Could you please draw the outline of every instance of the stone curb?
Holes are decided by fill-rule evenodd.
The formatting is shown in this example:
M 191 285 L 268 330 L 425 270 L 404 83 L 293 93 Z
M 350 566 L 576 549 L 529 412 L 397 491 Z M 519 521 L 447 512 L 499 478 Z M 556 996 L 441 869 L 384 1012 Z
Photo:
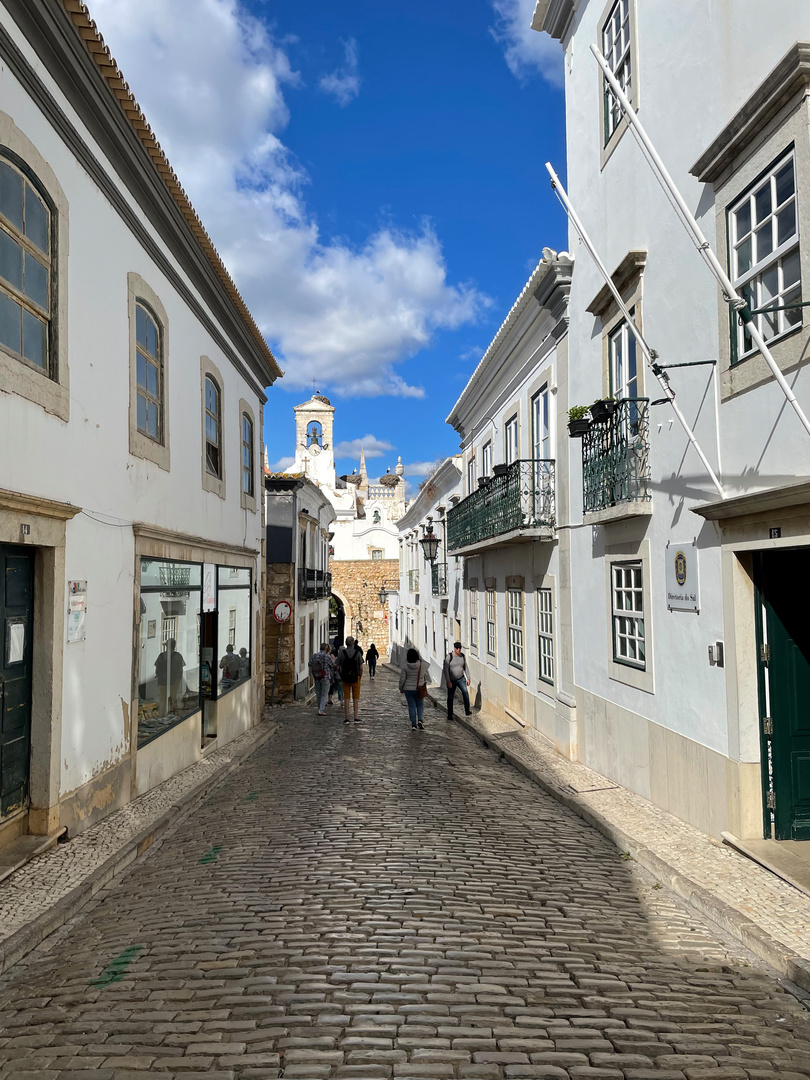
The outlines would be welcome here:
M 606 837 L 621 851 L 629 853 L 634 860 L 670 890 L 739 941 L 753 953 L 805 991 L 810 992 L 810 963 L 738 910 L 714 894 L 703 884 L 690 878 L 674 867 L 647 845 L 633 838 L 581 798 L 552 784 L 541 773 L 527 765 L 505 746 L 498 745 L 498 734 L 491 735 L 477 727 L 470 719 L 454 711 L 454 720 L 485 746 L 493 751 Z M 446 705 L 437 694 L 438 688 L 428 687 L 428 697 L 436 707 L 444 711 Z
M 246 748 L 203 780 L 169 807 L 152 823 L 126 842 L 81 882 L 47 909 L 0 943 L 0 976 L 7 971 L 77 913 L 112 879 L 143 854 L 174 825 L 179 823 L 194 810 L 207 795 L 230 775 L 239 765 L 277 732 L 279 725 L 264 721 L 268 727 Z

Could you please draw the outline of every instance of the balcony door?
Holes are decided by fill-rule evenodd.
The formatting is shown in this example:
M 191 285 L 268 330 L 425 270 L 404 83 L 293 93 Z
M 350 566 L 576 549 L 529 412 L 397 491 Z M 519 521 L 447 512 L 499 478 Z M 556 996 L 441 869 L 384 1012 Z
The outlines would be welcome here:
M 544 520 L 543 510 L 547 502 L 551 486 L 551 468 L 548 463 L 551 458 L 551 446 L 549 400 L 549 389 L 547 383 L 532 398 L 531 404 L 532 474 L 533 484 L 531 514 L 534 521 Z

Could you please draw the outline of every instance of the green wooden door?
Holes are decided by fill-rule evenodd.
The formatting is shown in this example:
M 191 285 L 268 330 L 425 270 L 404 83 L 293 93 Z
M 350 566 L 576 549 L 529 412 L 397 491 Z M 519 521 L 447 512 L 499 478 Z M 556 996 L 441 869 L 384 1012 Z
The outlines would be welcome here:
M 0 545 L 0 820 L 27 806 L 28 794 L 31 719 L 34 553 L 29 550 Z
M 761 606 L 758 630 L 760 658 L 760 698 L 764 722 L 770 730 L 770 782 L 773 794 L 774 829 L 776 839 L 810 839 L 810 620 L 807 615 L 810 598 L 810 550 L 759 553 L 757 564 L 757 584 Z

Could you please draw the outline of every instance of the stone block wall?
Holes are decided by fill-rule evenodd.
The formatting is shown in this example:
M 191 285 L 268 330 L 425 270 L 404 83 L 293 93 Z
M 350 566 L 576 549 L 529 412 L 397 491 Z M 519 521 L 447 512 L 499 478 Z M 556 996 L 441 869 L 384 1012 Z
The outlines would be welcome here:
M 265 701 L 270 702 L 276 659 L 277 646 L 279 650 L 278 681 L 274 701 L 288 702 L 293 700 L 295 681 L 295 636 L 297 599 L 293 563 L 267 563 L 265 628 Z M 293 615 L 286 624 L 278 624 L 273 617 L 273 607 L 278 600 L 287 600 L 292 605 Z
M 330 562 L 333 593 L 343 601 L 346 616 L 345 627 L 345 636 L 356 636 L 365 650 L 373 641 L 381 656 L 387 656 L 389 639 L 388 620 L 388 606 L 382 607 L 378 594 L 384 584 L 389 590 L 398 588 L 399 574 L 398 560 L 334 560 Z M 357 634 L 356 628 L 359 619 L 364 629 Z

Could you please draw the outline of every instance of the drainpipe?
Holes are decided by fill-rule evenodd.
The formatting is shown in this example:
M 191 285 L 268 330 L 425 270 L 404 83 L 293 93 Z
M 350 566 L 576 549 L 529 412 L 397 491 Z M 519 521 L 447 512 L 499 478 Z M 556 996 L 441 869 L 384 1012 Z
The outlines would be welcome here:
M 668 376 L 657 364 L 658 354 L 650 348 L 623 301 L 617 288 L 571 204 L 565 191 L 550 163 L 546 163 L 546 168 L 551 178 L 552 186 L 565 209 L 570 220 L 590 254 L 614 297 L 616 302 L 659 384 L 670 403 L 688 439 L 700 458 L 721 499 L 725 499 L 725 492 L 711 465 L 699 444 L 689 424 L 676 402 L 674 392 L 669 384 Z
M 737 312 L 747 326 L 749 334 L 772 372 L 774 377 L 805 430 L 810 434 L 810 422 L 798 402 L 788 382 L 784 377 L 759 330 L 745 301 L 734 288 L 731 281 L 680 193 L 626 96 L 598 47 L 593 43 L 590 48 L 625 115 L 636 139 L 656 178 L 670 201 L 674 203 L 676 211 L 698 251 L 721 286 L 724 298 L 733 310 Z

